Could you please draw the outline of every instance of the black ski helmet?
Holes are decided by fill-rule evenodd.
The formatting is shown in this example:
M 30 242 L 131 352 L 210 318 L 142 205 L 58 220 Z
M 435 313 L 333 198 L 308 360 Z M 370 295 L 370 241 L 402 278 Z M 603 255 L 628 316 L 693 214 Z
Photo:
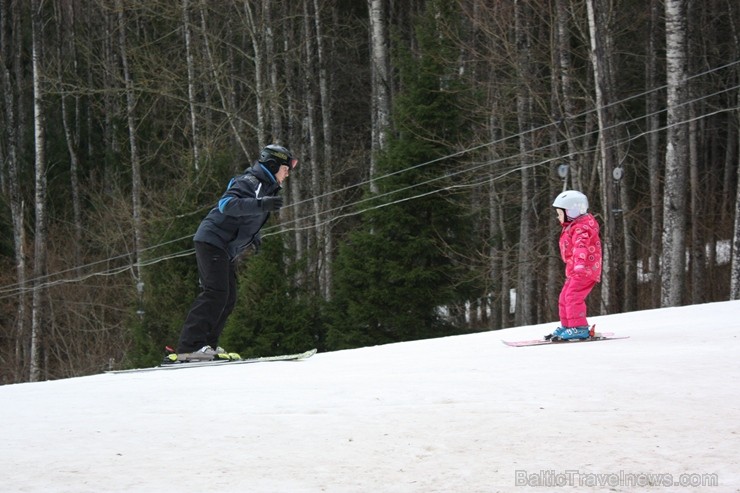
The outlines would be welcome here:
M 276 175 L 282 165 L 288 166 L 291 170 L 294 169 L 297 164 L 297 159 L 293 158 L 292 153 L 285 147 L 274 144 L 270 144 L 263 148 L 260 154 L 258 162 L 265 166 L 273 175 Z

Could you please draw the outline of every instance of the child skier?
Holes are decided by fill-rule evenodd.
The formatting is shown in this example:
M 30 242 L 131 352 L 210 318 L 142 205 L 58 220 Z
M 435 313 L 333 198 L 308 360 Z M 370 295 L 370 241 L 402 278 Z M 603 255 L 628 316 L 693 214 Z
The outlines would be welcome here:
M 590 335 L 589 327 L 586 317 L 586 298 L 600 278 L 602 269 L 602 250 L 598 223 L 592 214 L 588 213 L 588 201 L 586 196 L 579 191 L 569 190 L 557 196 L 553 203 L 562 227 L 559 243 L 561 257 L 565 264 L 566 279 L 559 297 L 559 314 L 561 326 L 544 338 L 549 340 L 587 339 Z

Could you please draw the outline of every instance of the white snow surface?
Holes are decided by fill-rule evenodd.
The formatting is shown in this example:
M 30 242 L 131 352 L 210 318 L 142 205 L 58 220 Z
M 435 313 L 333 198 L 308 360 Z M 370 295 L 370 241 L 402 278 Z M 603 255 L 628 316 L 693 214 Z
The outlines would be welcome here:
M 518 348 L 504 346 L 500 340 L 533 339 L 553 330 L 555 323 L 320 354 L 302 362 L 277 362 L 127 374 L 108 374 L 0 387 L 0 490 L 6 492 L 151 492 L 156 491 L 327 492 L 670 491 L 740 492 L 740 300 L 594 317 L 598 330 L 631 336 L 626 340 Z

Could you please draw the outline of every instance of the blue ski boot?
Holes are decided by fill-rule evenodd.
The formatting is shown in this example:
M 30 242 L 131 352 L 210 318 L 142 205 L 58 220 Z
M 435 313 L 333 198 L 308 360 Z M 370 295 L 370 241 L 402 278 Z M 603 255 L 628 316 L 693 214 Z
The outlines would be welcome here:
M 589 326 L 569 327 L 559 327 L 551 334 L 545 336 L 545 340 L 556 341 L 564 341 L 576 339 L 588 339 L 591 335 Z

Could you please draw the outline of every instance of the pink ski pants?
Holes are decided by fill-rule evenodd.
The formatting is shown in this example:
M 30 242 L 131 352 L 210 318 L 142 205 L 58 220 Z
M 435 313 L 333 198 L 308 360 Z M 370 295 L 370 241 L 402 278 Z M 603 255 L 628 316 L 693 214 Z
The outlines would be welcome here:
M 586 303 L 586 298 L 597 282 L 585 277 L 571 277 L 566 279 L 559 297 L 559 315 L 562 326 L 571 328 L 575 327 L 588 326 L 586 315 L 587 310 Z

